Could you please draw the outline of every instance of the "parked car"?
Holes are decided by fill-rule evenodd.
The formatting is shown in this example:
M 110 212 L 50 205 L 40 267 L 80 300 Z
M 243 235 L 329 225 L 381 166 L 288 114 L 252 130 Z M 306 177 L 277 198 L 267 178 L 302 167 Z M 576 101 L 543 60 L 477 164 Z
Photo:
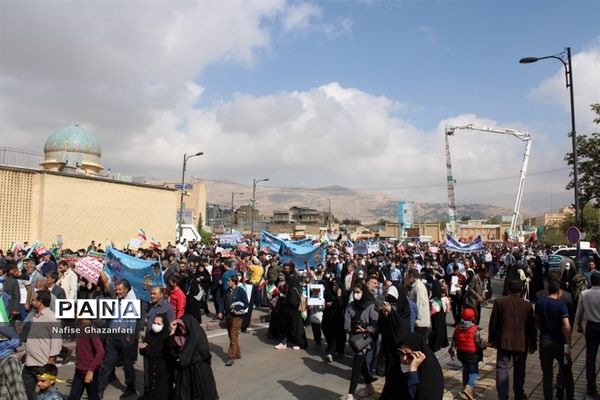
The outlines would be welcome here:
M 552 271 L 556 271 L 560 270 L 561 274 L 565 267 L 565 265 L 568 261 L 574 268 L 575 264 L 574 259 L 566 256 L 554 254 L 548 257 L 548 260 L 545 265 L 546 272 Z
M 581 260 L 583 272 L 585 273 L 589 272 L 588 267 L 588 261 L 594 258 L 594 256 L 598 257 L 597 249 L 588 247 L 580 249 L 581 255 Z M 567 248 L 563 248 L 556 251 L 553 255 L 568 257 L 575 261 L 576 257 L 577 251 L 576 247 L 569 247 Z

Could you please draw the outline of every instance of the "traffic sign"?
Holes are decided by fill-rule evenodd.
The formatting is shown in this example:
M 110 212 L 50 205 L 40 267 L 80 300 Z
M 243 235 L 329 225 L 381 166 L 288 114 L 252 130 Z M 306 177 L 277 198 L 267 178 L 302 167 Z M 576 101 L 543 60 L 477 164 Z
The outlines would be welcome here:
M 567 229 L 567 233 L 566 235 L 567 239 L 570 243 L 574 245 L 578 243 L 581 239 L 581 233 L 577 227 L 576 226 L 572 226 Z
M 175 184 L 175 189 L 180 190 L 191 190 L 193 189 L 193 185 L 189 183 L 184 183 L 186 184 Z

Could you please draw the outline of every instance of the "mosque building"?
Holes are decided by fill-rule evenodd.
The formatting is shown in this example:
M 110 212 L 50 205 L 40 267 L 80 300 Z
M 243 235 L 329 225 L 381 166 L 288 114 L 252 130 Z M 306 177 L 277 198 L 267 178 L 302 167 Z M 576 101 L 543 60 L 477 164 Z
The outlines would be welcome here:
M 39 240 L 47 247 L 62 242 L 65 248 L 75 249 L 84 248 L 93 240 L 104 246 L 112 242 L 122 248 L 135 238 L 140 227 L 146 232 L 149 241 L 151 237 L 165 245 L 175 240 L 180 194 L 171 184 L 150 184 L 135 181 L 130 177 L 106 173 L 101 161 L 102 151 L 97 139 L 79 125 L 73 124 L 53 133 L 45 142 L 43 160 L 38 160 L 39 167 L 12 159 L 9 163 L 0 153 L 0 248 L 5 249 L 13 242 L 27 242 L 31 244 Z M 193 184 L 193 188 L 186 198 L 184 208 L 194 215 L 192 223 L 200 219 L 206 208 L 206 187 L 202 182 Z M 17 156 L 24 153 L 16 152 Z

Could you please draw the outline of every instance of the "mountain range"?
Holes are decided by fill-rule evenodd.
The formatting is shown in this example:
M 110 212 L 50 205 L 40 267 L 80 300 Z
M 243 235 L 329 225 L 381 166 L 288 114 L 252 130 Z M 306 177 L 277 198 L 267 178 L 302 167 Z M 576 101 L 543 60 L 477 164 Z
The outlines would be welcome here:
M 336 185 L 312 189 L 308 188 L 287 188 L 267 186 L 261 183 L 257 186 L 256 199 L 256 209 L 263 215 L 272 215 L 274 210 L 286 210 L 293 206 L 306 207 L 326 212 L 331 202 L 331 212 L 338 220 L 349 219 L 357 219 L 364 223 L 374 223 L 382 219 L 396 222 L 398 202 L 385 194 L 362 191 Z M 206 180 L 207 190 L 207 203 L 231 205 L 232 192 L 235 193 L 234 204 L 235 209 L 245 204 L 249 204 L 252 196 L 252 187 L 225 180 Z M 464 204 L 457 207 L 458 217 L 468 216 L 472 219 L 480 219 L 489 218 L 500 215 L 512 215 L 512 210 L 500 206 L 481 204 Z M 415 221 L 447 221 L 447 203 L 420 203 L 414 202 Z

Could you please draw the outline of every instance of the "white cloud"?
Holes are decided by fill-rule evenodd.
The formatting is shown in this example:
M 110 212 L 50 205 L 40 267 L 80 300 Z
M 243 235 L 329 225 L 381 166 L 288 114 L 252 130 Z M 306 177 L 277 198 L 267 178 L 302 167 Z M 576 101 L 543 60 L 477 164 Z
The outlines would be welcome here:
M 347 17 L 339 16 L 330 19 L 326 19 L 322 8 L 317 5 L 310 3 L 296 3 L 287 7 L 282 17 L 282 26 L 285 33 L 293 35 L 302 35 L 312 33 L 324 34 L 327 38 L 331 39 L 348 34 L 351 32 L 353 22 L 351 18 Z
M 288 7 L 282 21 L 283 27 L 286 31 L 304 30 L 308 30 L 316 20 L 319 20 L 322 16 L 322 9 L 314 4 L 306 3 L 299 4 L 296 4 Z
M 600 101 L 600 46 L 572 55 L 573 75 L 573 86 L 575 107 L 576 127 L 578 133 L 587 134 L 597 131 L 597 125 L 592 122 L 596 115 L 590 110 L 590 105 Z M 544 62 L 555 62 L 558 66 L 555 74 L 541 82 L 530 94 L 536 100 L 559 105 L 570 115 L 570 98 L 569 91 L 566 87 L 564 68 L 555 60 L 544 60 Z M 570 130 L 570 120 L 568 126 Z
M 255 1 L 228 1 L 127 3 L 75 2 L 54 3 L 3 2 L 0 16 L 0 132 L 4 145 L 39 149 L 52 131 L 77 121 L 100 139 L 103 150 L 103 166 L 124 174 L 175 177 L 180 173 L 182 154 L 203 151 L 206 155 L 188 164 L 191 175 L 248 182 L 256 176 L 269 176 L 273 184 L 296 186 L 319 186 L 338 184 L 354 187 L 390 189 L 396 196 L 409 200 L 445 202 L 445 171 L 443 127 L 446 123 L 471 123 L 515 127 L 508 121 L 493 121 L 474 115 L 462 115 L 440 122 L 434 132 L 425 132 L 402 119 L 400 111 L 410 111 L 413 105 L 332 82 L 316 87 L 259 96 L 239 93 L 223 103 L 200 107 L 204 90 L 197 78 L 204 67 L 224 60 L 250 65 L 260 62 L 260 53 L 271 49 L 274 27 L 287 27 L 289 34 L 306 30 L 331 37 L 351 30 L 352 20 L 345 18 L 326 19 L 317 6 L 274 0 Z M 519 141 L 483 135 L 458 135 L 452 140 L 456 179 L 460 182 L 518 173 L 522 151 Z M 457 187 L 458 200 L 511 204 L 514 185 L 502 183 Z M 547 169 L 562 165 L 562 150 L 544 149 L 541 139 L 532 152 L 532 160 Z M 546 179 L 529 179 L 525 189 L 543 193 Z M 576 82 L 584 82 L 582 58 L 575 56 Z
M 176 112 L 164 112 L 149 129 L 136 136 L 134 150 L 109 156 L 113 160 L 126 159 L 140 153 L 147 156 L 137 161 L 135 167 L 141 172 L 161 165 L 161 169 L 175 175 L 180 167 L 180 155 L 185 152 L 204 151 L 206 156 L 190 165 L 191 174 L 213 178 L 227 178 L 246 183 L 258 176 L 268 176 L 274 185 L 315 187 L 336 184 L 359 188 L 379 188 L 395 197 L 418 201 L 446 202 L 445 177 L 444 126 L 470 124 L 524 129 L 509 123 L 503 123 L 473 115 L 461 115 L 441 121 L 433 132 L 425 132 L 402 120 L 398 115 L 405 106 L 386 97 L 376 96 L 333 82 L 307 91 L 284 92 L 260 97 L 237 94 L 231 100 L 212 109 L 196 109 L 185 99 Z M 451 140 L 451 149 L 459 203 L 474 202 L 498 204 L 512 208 L 525 145 L 515 137 L 459 130 Z M 545 149 L 542 133 L 532 132 L 535 137 L 530 166 L 532 172 L 550 170 L 563 167 L 560 149 Z M 557 202 L 565 180 L 550 183 L 547 174 L 527 178 L 525 202 L 532 204 L 547 195 L 550 187 L 554 188 Z M 177 136 L 165 137 L 164 132 L 177 132 Z M 510 177 L 499 181 L 490 181 L 496 177 Z
M 433 28 L 429 26 L 419 26 L 416 31 L 420 32 L 424 36 L 426 40 L 433 43 L 437 40 L 437 35 L 434 28 Z

